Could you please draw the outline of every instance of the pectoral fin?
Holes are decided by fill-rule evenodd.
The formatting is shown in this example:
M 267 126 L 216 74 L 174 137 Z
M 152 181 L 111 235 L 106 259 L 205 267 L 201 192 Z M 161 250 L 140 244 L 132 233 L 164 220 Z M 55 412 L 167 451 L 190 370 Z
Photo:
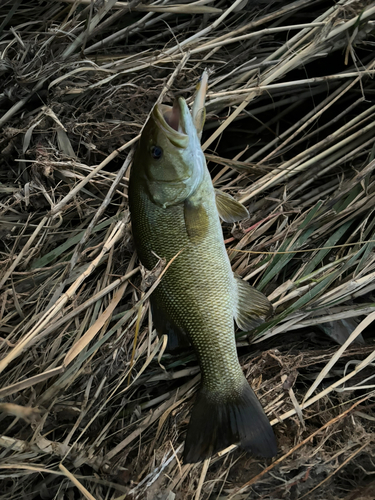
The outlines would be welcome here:
M 233 223 L 246 218 L 250 216 L 246 208 L 240 202 L 236 201 L 233 197 L 226 193 L 220 190 L 215 189 L 216 200 L 216 204 L 219 215 L 224 221 L 229 223 Z
M 253 329 L 265 321 L 265 319 L 271 315 L 273 311 L 273 306 L 264 294 L 263 294 L 238 277 L 236 277 L 236 281 L 238 289 L 238 299 L 237 308 L 235 312 L 235 320 L 239 328 L 245 331 Z
M 184 203 L 184 216 L 187 233 L 190 239 L 197 241 L 201 239 L 206 236 L 208 230 L 209 224 L 208 214 L 207 213 L 204 206 L 201 204 L 197 204 L 188 199 Z
M 190 344 L 188 338 L 185 332 L 179 327 L 176 324 L 160 304 L 156 295 L 153 294 L 150 298 L 153 322 L 155 328 L 159 337 L 165 334 L 168 336 L 167 350 L 174 350 L 180 348 L 187 348 Z

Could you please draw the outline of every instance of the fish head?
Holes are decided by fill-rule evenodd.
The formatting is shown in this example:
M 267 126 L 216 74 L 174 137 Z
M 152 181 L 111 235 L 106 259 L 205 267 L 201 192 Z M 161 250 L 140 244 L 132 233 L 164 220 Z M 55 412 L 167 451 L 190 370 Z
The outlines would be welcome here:
M 192 116 L 184 98 L 180 98 L 171 106 L 160 104 L 155 105 L 141 135 L 136 161 L 137 168 L 142 169 L 141 175 L 151 199 L 155 204 L 164 208 L 182 203 L 194 192 L 203 180 L 206 164 Z

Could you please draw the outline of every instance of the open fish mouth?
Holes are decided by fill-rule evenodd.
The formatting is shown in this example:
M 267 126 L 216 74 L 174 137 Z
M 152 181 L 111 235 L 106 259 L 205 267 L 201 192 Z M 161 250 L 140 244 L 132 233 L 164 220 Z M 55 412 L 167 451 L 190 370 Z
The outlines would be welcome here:
M 181 110 L 180 105 L 178 100 L 176 100 L 172 107 L 164 105 L 163 113 L 163 117 L 165 121 L 169 126 L 176 131 L 181 133 L 185 133 L 182 126 L 181 119 Z
M 174 102 L 173 106 L 161 104 L 156 105 L 152 113 L 155 121 L 157 125 L 174 146 L 185 148 L 187 147 L 189 141 L 189 137 L 187 133 L 184 115 L 185 110 L 182 109 L 183 103 L 183 99 L 180 98 Z

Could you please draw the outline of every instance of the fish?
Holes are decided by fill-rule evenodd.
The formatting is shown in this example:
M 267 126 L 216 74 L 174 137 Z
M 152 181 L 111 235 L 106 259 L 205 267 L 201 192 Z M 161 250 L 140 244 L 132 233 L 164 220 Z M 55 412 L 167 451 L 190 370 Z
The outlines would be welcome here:
M 235 443 L 256 457 L 271 458 L 277 454 L 276 439 L 268 418 L 242 371 L 236 349 L 234 320 L 240 329 L 247 331 L 264 321 L 272 312 L 272 306 L 265 296 L 233 273 L 224 242 L 221 221 L 232 223 L 249 216 L 246 208 L 228 194 L 214 188 L 200 143 L 204 113 L 194 107 L 192 115 L 184 98 L 180 97 L 170 106 L 161 103 L 154 106 L 142 131 L 131 168 L 128 194 L 133 236 L 138 256 L 145 269 L 152 270 L 161 258 L 173 261 L 150 298 L 154 326 L 159 335 L 168 334 L 168 345 L 171 350 L 192 345 L 197 356 L 201 373 L 201 385 L 192 410 L 186 436 L 183 456 L 185 464 L 200 462 Z

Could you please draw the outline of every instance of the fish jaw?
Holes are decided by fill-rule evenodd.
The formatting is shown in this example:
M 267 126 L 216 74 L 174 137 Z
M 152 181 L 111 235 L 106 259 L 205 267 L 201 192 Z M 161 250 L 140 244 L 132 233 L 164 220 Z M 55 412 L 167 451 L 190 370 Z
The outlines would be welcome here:
M 196 123 L 197 121 L 197 110 L 193 109 L 193 112 L 191 113 L 184 98 L 180 97 L 174 102 L 173 106 L 170 106 L 162 104 L 156 104 L 152 112 L 153 119 L 157 122 L 159 127 L 163 128 L 169 139 L 173 144 L 179 147 L 187 147 L 189 142 L 193 142 L 193 148 L 200 147 L 200 141 Z

